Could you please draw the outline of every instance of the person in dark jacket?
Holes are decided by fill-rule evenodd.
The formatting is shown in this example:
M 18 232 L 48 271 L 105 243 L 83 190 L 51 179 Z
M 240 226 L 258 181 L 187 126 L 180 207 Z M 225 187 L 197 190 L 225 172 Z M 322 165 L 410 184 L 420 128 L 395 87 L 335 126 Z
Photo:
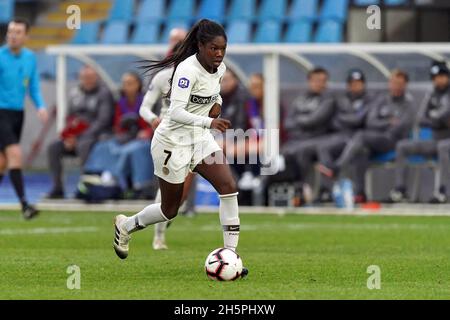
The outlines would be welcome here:
M 221 89 L 222 105 L 221 116 L 226 119 L 230 119 L 233 125 L 233 128 L 246 130 L 246 119 L 245 106 L 246 102 L 249 98 L 249 94 L 244 86 L 240 85 L 239 80 L 232 70 L 227 69 L 223 77 L 221 84 Z
M 79 76 L 80 84 L 72 89 L 69 94 L 68 105 L 68 114 L 66 127 L 61 134 L 60 139 L 50 144 L 48 150 L 48 156 L 49 168 L 53 181 L 53 186 L 46 198 L 64 198 L 62 159 L 66 156 L 79 157 L 83 166 L 87 158 L 91 148 L 102 134 L 110 133 L 112 130 L 112 125 L 114 113 L 114 106 L 113 97 L 110 91 L 102 84 L 95 70 L 89 66 L 84 66 L 81 70 Z
M 297 97 L 286 111 L 283 124 L 286 135 L 286 141 L 282 146 L 280 152 L 285 159 L 286 169 L 275 176 L 271 180 L 272 182 L 285 181 L 298 182 L 308 189 L 310 188 L 304 183 L 307 173 L 311 170 L 316 158 L 316 145 L 326 134 L 330 133 L 331 127 L 331 118 L 334 112 L 334 96 L 327 90 L 328 76 L 328 72 L 324 69 L 319 67 L 308 72 L 308 88 L 307 92 Z M 304 202 L 309 202 L 313 199 L 308 199 L 304 196 Z
M 367 116 L 370 109 L 370 105 L 374 103 L 375 95 L 366 91 L 366 81 L 364 73 L 358 69 L 351 69 L 348 74 L 347 79 L 347 91 L 336 98 L 336 110 L 331 122 L 331 127 L 334 132 L 330 134 L 316 145 L 316 150 L 318 157 L 318 163 L 328 167 L 332 165 L 334 161 L 340 154 L 343 150 L 347 142 L 351 139 L 355 132 L 364 128 Z M 357 183 L 356 194 L 358 198 L 356 202 L 363 202 L 365 198 L 363 186 Z M 328 189 L 322 193 L 331 193 Z M 359 177 L 360 172 L 356 173 Z
M 406 91 L 409 78 L 406 72 L 399 70 L 394 70 L 391 75 L 389 82 L 389 92 L 376 99 L 367 116 L 365 128 L 356 132 L 346 145 L 336 162 L 329 167 L 322 165 L 318 166 L 319 170 L 324 174 L 335 179 L 343 168 L 353 164 L 357 161 L 362 161 L 361 158 L 367 158 L 370 154 L 377 153 L 384 153 L 395 149 L 396 142 L 407 137 L 411 130 L 413 122 L 413 116 L 414 112 L 412 96 Z M 365 174 L 361 174 L 362 180 Z
M 408 156 L 415 155 L 420 155 L 428 157 L 438 157 L 438 168 L 435 173 L 436 180 L 434 193 L 431 203 L 446 203 L 447 199 L 445 183 L 447 182 L 450 163 L 450 99 L 449 70 L 445 63 L 436 63 L 432 65 L 430 72 L 434 87 L 432 92 L 425 97 L 423 105 L 419 113 L 419 126 L 422 128 L 431 128 L 433 140 L 403 140 L 398 143 L 396 147 L 396 188 L 392 190 L 390 195 L 393 202 L 399 202 L 405 200 L 406 196 L 405 179 L 406 168 L 408 161 Z

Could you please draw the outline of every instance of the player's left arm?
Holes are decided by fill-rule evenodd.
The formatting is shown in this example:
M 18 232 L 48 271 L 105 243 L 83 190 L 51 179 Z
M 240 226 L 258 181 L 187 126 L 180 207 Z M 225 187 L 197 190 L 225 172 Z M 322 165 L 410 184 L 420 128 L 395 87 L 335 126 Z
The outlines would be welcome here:
M 36 57 L 33 54 L 32 68 L 29 83 L 29 93 L 32 100 L 34 104 L 38 110 L 38 115 L 41 121 L 45 123 L 48 119 L 48 115 L 44 100 L 41 93 L 40 86 L 40 82 L 37 67 Z

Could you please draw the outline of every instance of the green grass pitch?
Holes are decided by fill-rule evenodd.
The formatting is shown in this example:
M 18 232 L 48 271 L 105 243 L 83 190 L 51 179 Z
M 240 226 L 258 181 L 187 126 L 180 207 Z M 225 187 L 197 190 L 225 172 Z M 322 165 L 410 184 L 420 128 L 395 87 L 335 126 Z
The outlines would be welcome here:
M 130 244 L 130 254 L 127 260 L 117 259 L 112 247 L 113 230 L 112 223 L 114 213 L 60 212 L 44 212 L 34 221 L 23 221 L 18 212 L 2 211 L 0 215 L 0 299 L 450 299 L 450 217 L 329 216 L 289 215 L 242 215 L 239 252 L 250 271 L 248 279 L 225 283 L 208 280 L 204 272 L 204 261 L 210 251 L 222 245 L 222 233 L 217 214 L 205 214 L 192 218 L 178 217 L 170 228 L 167 235 L 169 250 L 156 252 L 151 249 L 152 227 L 134 234 Z M 81 274 L 81 289 L 67 289 L 67 268 L 71 265 L 79 265 Z M 381 289 L 369 290 L 367 267 L 377 264 L 381 271 Z

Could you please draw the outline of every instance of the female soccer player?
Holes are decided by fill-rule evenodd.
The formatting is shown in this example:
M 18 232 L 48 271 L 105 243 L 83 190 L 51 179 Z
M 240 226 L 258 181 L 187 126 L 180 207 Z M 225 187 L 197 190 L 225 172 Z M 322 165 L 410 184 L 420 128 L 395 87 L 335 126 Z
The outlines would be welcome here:
M 220 196 L 219 215 L 223 227 L 224 247 L 235 250 L 238 243 L 240 225 L 237 196 L 237 188 L 224 154 L 215 141 L 209 129 L 215 129 L 223 132 L 231 126 L 230 120 L 209 117 L 211 109 L 216 109 L 221 105 L 220 82 L 226 68 L 223 62 L 227 44 L 227 37 L 222 26 L 204 18 L 193 26 L 177 52 L 160 61 L 151 61 L 148 70 L 159 70 L 173 66 L 174 70 L 171 80 L 171 89 L 167 94 L 171 102 L 166 115 L 158 127 L 153 137 L 151 149 L 156 174 L 159 178 L 162 201 L 148 206 L 138 213 L 130 217 L 119 215 L 114 218 L 115 234 L 113 245 L 117 255 L 124 260 L 128 255 L 130 234 L 149 225 L 170 220 L 176 216 L 179 208 L 186 176 L 192 171 L 199 173 L 214 186 Z M 243 269 L 243 276 L 247 274 L 249 270 Z
M 172 77 L 174 69 L 172 67 L 159 71 L 153 78 L 150 84 L 139 111 L 141 117 L 152 126 L 153 130 L 157 130 L 156 129 L 168 110 L 170 101 L 165 96 L 170 90 L 170 81 Z M 168 249 L 165 239 L 165 234 L 170 222 L 165 220 L 164 222 L 156 223 L 152 246 L 154 250 L 161 250 Z M 187 199 L 189 191 L 193 181 L 194 174 L 190 173 L 186 178 L 184 182 L 184 186 L 182 198 L 180 201 L 180 205 Z M 152 110 L 154 106 L 162 96 L 161 103 L 162 104 L 159 117 Z M 179 49 L 182 42 L 176 43 L 171 50 L 171 54 Z M 155 199 L 156 204 L 161 202 L 161 193 L 159 189 Z

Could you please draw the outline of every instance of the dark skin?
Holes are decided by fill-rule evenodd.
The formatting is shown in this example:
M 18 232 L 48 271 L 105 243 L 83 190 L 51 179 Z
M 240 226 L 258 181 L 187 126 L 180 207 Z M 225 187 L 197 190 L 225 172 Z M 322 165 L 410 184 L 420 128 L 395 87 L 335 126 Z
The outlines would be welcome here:
M 218 193 L 221 195 L 236 193 L 237 189 L 236 183 L 233 177 L 225 156 L 221 150 L 220 154 L 215 156 L 213 154 L 207 157 L 204 162 L 199 163 L 194 170 L 211 183 Z M 211 41 L 204 44 L 198 43 L 199 50 L 197 58 L 201 65 L 210 73 L 215 73 L 223 60 L 226 49 L 226 42 L 225 38 L 221 36 L 217 36 Z M 185 194 L 183 191 L 185 182 L 180 184 L 173 184 L 159 178 L 159 183 L 161 191 L 161 210 L 167 218 L 172 219 L 176 216 Z M 231 121 L 217 118 L 212 121 L 211 128 L 216 129 L 222 132 L 231 127 Z M 221 158 L 222 161 L 213 161 L 209 159 L 212 157 L 216 158 Z

